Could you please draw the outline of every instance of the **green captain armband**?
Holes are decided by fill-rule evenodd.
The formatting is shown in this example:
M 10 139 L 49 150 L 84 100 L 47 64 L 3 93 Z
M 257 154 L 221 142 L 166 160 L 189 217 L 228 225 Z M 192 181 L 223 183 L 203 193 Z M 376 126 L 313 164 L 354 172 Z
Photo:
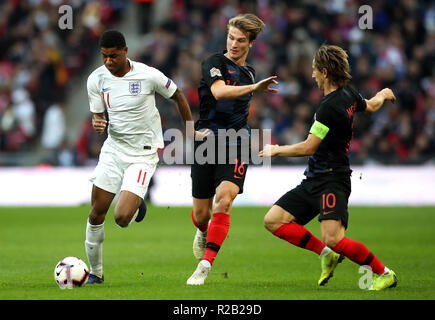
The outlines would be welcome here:
M 316 120 L 315 120 L 309 132 L 309 133 L 313 134 L 319 138 L 323 140 L 329 131 L 329 128 L 323 124 Z

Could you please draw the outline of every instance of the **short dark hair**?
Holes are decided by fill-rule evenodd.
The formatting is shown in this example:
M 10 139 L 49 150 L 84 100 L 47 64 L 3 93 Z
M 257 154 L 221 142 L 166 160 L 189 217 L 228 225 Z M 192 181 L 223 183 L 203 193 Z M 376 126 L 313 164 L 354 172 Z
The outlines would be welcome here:
M 100 36 L 99 45 L 100 47 L 107 48 L 118 48 L 118 49 L 126 47 L 126 42 L 123 34 L 120 32 L 116 30 L 107 30 Z

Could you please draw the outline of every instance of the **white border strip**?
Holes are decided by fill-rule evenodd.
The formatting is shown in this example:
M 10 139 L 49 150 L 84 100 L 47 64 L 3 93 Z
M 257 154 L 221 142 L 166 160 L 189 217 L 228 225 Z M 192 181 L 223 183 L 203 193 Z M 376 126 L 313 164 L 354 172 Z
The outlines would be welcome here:
M 32 168 L 20 167 L 18 168 L 0 168 L 0 206 L 74 206 L 90 202 L 91 184 L 88 180 L 94 168 L 64 168 L 38 167 Z M 407 206 L 435 206 L 435 165 L 427 166 L 359 166 L 353 167 L 352 184 L 352 193 L 349 200 L 349 205 L 388 206 L 394 205 Z M 236 197 L 235 206 L 270 206 L 285 193 L 299 184 L 303 178 L 304 166 L 276 166 L 271 168 L 250 166 L 248 170 L 243 194 Z M 151 190 L 151 199 L 155 205 L 164 206 L 192 206 L 190 167 L 180 166 L 164 166 L 157 169 L 154 178 L 155 185 Z

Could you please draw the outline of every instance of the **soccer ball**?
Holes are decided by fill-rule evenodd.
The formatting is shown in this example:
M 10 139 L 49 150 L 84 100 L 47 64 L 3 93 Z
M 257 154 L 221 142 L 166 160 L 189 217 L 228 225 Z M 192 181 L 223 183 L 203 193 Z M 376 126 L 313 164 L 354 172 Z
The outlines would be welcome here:
M 72 289 L 75 287 L 79 287 L 83 286 L 86 282 L 89 276 L 89 270 L 86 264 L 80 259 L 76 257 L 66 257 L 59 262 L 56 266 L 54 272 L 54 278 L 56 282 L 61 289 Z

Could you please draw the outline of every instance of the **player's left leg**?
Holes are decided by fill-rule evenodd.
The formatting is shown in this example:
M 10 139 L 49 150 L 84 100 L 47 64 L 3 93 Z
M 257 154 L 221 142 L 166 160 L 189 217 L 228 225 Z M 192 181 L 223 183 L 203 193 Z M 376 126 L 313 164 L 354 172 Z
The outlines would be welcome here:
M 325 243 L 337 253 L 343 255 L 359 265 L 365 266 L 369 266 L 376 275 L 372 284 L 371 290 L 381 290 L 387 288 L 396 286 L 397 282 L 397 278 L 394 272 L 386 267 L 363 243 L 347 238 L 344 233 L 345 229 L 341 220 L 323 220 L 321 223 L 322 236 Z
M 216 189 L 216 193 L 212 219 L 208 228 L 205 252 L 203 258 L 199 263 L 196 270 L 187 281 L 187 285 L 202 285 L 207 277 L 211 269 L 213 263 L 228 233 L 230 225 L 230 215 L 233 202 L 240 190 L 239 186 L 229 181 L 222 181 Z
M 114 217 L 116 222 L 119 226 L 124 228 L 129 226 L 136 217 L 138 213 L 138 209 L 142 202 L 143 198 L 129 191 L 125 190 L 121 191 L 117 202 L 114 211 Z
M 135 163 L 128 165 L 124 172 L 120 195 L 115 207 L 114 214 L 115 221 L 119 226 L 124 228 L 129 226 L 135 219 L 138 222 L 142 220 L 146 212 L 146 206 L 144 202 L 144 198 L 148 188 L 151 179 L 155 171 L 158 157 L 155 155 L 151 155 L 145 158 L 145 162 L 141 163 Z

